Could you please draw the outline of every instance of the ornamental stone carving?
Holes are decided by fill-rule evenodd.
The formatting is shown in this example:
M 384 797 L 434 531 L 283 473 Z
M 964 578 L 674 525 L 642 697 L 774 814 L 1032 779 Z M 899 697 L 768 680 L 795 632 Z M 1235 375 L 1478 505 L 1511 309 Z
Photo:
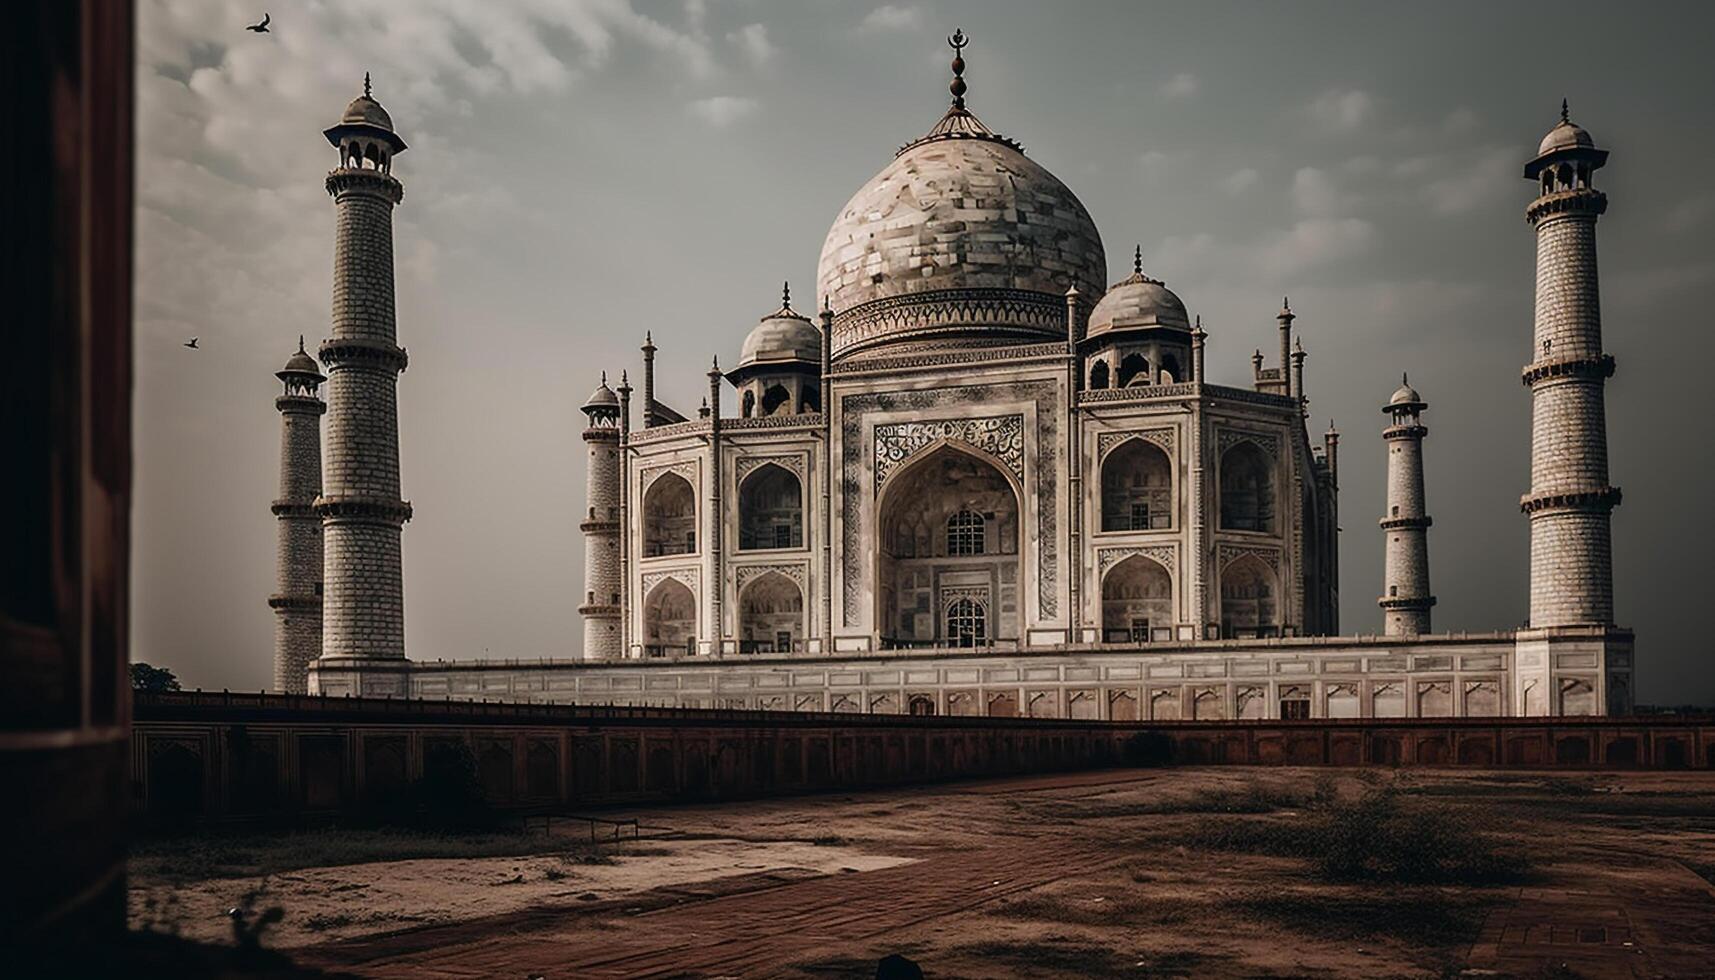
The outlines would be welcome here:
M 1257 431 L 1222 428 L 1217 431 L 1217 455 L 1223 455 L 1232 447 L 1242 442 L 1251 442 L 1274 459 L 1279 459 L 1279 441 L 1277 435 Z
M 1132 556 L 1142 556 L 1161 564 L 1172 576 L 1176 569 L 1176 546 L 1171 544 L 1151 546 L 1103 548 L 1097 550 L 1097 559 L 1099 576 L 1104 576 L 1112 566 Z
M 1217 567 L 1224 571 L 1232 562 L 1247 556 L 1255 556 L 1269 566 L 1271 570 L 1279 572 L 1282 552 L 1277 548 L 1258 545 L 1242 545 L 1222 543 L 1217 548 Z
M 889 476 L 903 463 L 925 448 L 943 441 L 962 442 L 979 449 L 1003 463 L 1022 485 L 1024 480 L 1024 415 L 1016 414 L 996 417 L 880 424 L 874 429 L 874 483 L 878 490 Z
M 1171 459 L 1175 455 L 1176 443 L 1176 430 L 1171 426 L 1144 430 L 1109 432 L 1100 432 L 1097 437 L 1097 459 L 1098 463 L 1122 443 L 1135 438 L 1156 445 L 1165 451 Z
M 770 573 L 777 573 L 787 578 L 796 584 L 801 592 L 806 591 L 807 569 L 803 563 L 750 564 L 739 565 L 734 569 L 735 579 L 735 594 L 742 594 L 749 583 L 760 576 Z
M 986 586 L 961 586 L 959 587 L 944 587 L 941 591 L 941 606 L 944 611 L 961 599 L 969 599 L 982 606 L 985 610 L 990 607 L 991 599 L 990 589 Z
M 775 465 L 787 470 L 797 476 L 801 484 L 805 477 L 806 465 L 802 454 L 782 455 L 742 456 L 734 462 L 735 485 L 741 485 L 753 471 L 765 465 Z
M 651 485 L 661 476 L 669 472 L 682 477 L 695 488 L 697 484 L 697 463 L 692 459 L 671 464 L 642 468 L 640 474 L 640 490 L 646 492 Z
M 917 391 L 855 394 L 841 398 L 841 419 L 842 613 L 845 626 L 858 626 L 868 593 L 864 587 L 866 578 L 862 567 L 865 535 L 877 532 L 863 523 L 863 429 L 866 414 L 899 411 L 926 413 L 955 406 L 1027 401 L 1035 403 L 1035 445 L 1041 447 L 1035 458 L 1035 474 L 1038 608 L 1044 620 L 1058 616 L 1057 458 L 1052 447 L 1059 445 L 1061 387 L 1053 381 L 1022 381 L 990 385 L 949 387 Z M 1021 517 L 1030 511 L 1028 497 L 1020 507 Z
M 688 588 L 695 594 L 699 592 L 700 568 L 693 566 L 662 570 L 643 574 L 641 581 L 641 593 L 646 599 L 656 586 L 668 579 L 675 579 Z

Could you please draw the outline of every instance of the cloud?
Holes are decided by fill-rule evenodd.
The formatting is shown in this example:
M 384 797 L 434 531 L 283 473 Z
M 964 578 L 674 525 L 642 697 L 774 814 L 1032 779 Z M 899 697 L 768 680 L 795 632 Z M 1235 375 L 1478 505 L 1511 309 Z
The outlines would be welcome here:
M 1325 172 L 1315 168 L 1305 167 L 1295 172 L 1290 191 L 1292 201 L 1296 210 L 1303 214 L 1315 216 L 1328 216 L 1341 209 L 1344 202 L 1341 194 Z
M 1308 218 L 1298 222 L 1288 230 L 1270 237 L 1257 247 L 1254 258 L 1254 265 L 1262 276 L 1276 282 L 1290 280 L 1310 270 L 1356 256 L 1369 247 L 1374 239 L 1374 228 L 1369 222 L 1356 218 Z
M 1467 133 L 1475 129 L 1479 122 L 1479 118 L 1475 111 L 1467 107 L 1458 107 L 1449 114 L 1443 122 L 1442 129 L 1450 135 L 1458 135 Z
M 1510 194 L 1515 194 L 1518 182 L 1517 153 L 1509 149 L 1491 147 L 1475 151 L 1463 160 L 1443 163 L 1444 173 L 1423 186 L 1422 194 L 1435 212 L 1443 216 L 1467 213 L 1485 205 L 1501 203 Z
M 889 31 L 904 31 L 920 29 L 924 21 L 922 9 L 914 6 L 900 6 L 892 4 L 886 4 L 873 10 L 863 18 L 859 26 L 861 30 L 874 32 Z
M 1220 188 L 1228 194 L 1236 196 L 1242 193 L 1254 185 L 1260 176 L 1258 171 L 1253 168 L 1243 168 L 1221 179 L 1219 183 Z
M 733 124 L 753 114 L 759 107 L 759 103 L 752 98 L 723 95 L 693 100 L 687 108 L 694 115 L 708 125 L 719 128 Z
M 1188 98 L 1195 95 L 1199 88 L 1199 81 L 1195 75 L 1187 72 L 1181 72 L 1173 76 L 1162 88 L 1163 94 L 1170 99 L 1179 99 Z
M 1359 128 L 1372 116 L 1375 106 L 1375 100 L 1367 91 L 1355 90 L 1329 90 L 1313 101 L 1308 108 L 1308 112 L 1313 121 L 1329 131 L 1348 132 Z
M 727 40 L 737 46 L 754 67 L 761 69 L 769 66 L 777 56 L 779 50 L 769 41 L 766 25 L 754 23 L 727 34 Z
M 1691 197 L 1681 200 L 1670 209 L 1663 219 L 1662 226 L 1664 230 L 1673 233 L 1681 233 L 1693 230 L 1704 224 L 1715 212 L 1715 196 L 1706 195 L 1699 197 Z

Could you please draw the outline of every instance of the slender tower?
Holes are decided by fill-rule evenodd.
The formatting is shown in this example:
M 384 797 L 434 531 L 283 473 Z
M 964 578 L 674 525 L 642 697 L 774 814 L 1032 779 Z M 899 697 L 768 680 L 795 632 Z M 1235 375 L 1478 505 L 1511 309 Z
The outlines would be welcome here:
M 1605 381 L 1614 372 L 1614 360 L 1602 350 L 1595 233 L 1597 218 L 1607 209 L 1607 196 L 1592 187 L 1592 176 L 1608 159 L 1586 131 L 1570 122 L 1564 101 L 1559 123 L 1542 139 L 1537 156 L 1524 166 L 1524 177 L 1537 183 L 1539 195 L 1526 210 L 1537 239 L 1533 361 L 1523 369 L 1522 381 L 1532 391 L 1532 489 L 1520 501 L 1531 527 L 1531 586 L 1529 626 L 1537 629 L 1571 625 L 1613 624 L 1610 529 L 1610 512 L 1620 501 L 1620 489 L 1609 485 L 1604 398 Z
M 371 96 L 367 73 L 363 95 L 349 103 L 339 123 L 324 132 L 339 152 L 339 163 L 324 183 L 337 208 L 331 336 L 318 351 L 327 371 L 328 431 L 324 490 L 315 507 L 324 524 L 325 572 L 323 653 L 311 675 L 312 689 L 327 694 L 400 695 L 407 693 L 400 542 L 402 525 L 411 517 L 411 506 L 400 497 L 396 378 L 407 364 L 406 352 L 396 344 L 392 208 L 402 200 L 402 184 L 391 174 L 391 160 L 407 146 L 395 132 L 389 114 Z
M 1388 447 L 1387 482 L 1387 514 L 1379 521 L 1385 539 L 1384 593 L 1378 602 L 1384 612 L 1384 634 L 1390 636 L 1412 636 L 1430 632 L 1430 610 L 1436 600 L 1430 593 L 1427 547 L 1427 531 L 1433 520 L 1425 514 L 1422 441 L 1427 432 L 1419 417 L 1427 405 L 1404 377 L 1401 386 L 1382 409 L 1392 420 L 1382 433 Z
M 285 391 L 275 400 L 282 419 L 279 497 L 271 505 L 277 520 L 277 590 L 268 600 L 276 615 L 274 670 L 274 690 L 299 695 L 306 691 L 308 665 L 319 656 L 322 645 L 322 606 L 323 552 L 321 523 L 313 508 L 322 486 L 320 420 L 327 409 L 318 392 L 325 379 L 313 357 L 307 353 L 301 336 L 298 349 L 277 374 Z
M 581 409 L 589 419 L 582 436 L 587 448 L 586 496 L 587 514 L 580 527 L 585 539 L 585 603 L 578 609 L 584 620 L 583 658 L 587 660 L 607 661 L 619 659 L 622 653 L 620 589 L 620 423 L 621 409 L 619 397 L 608 385 L 605 371 L 599 384 Z

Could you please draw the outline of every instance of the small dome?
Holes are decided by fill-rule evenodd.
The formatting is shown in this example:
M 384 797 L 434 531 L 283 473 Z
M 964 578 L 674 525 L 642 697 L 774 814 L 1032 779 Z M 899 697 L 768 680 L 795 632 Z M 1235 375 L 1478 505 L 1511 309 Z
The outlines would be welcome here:
M 1091 312 L 1085 336 L 1092 336 L 1113 330 L 1137 327 L 1163 327 L 1181 330 L 1190 330 L 1189 316 L 1181 299 L 1161 282 L 1143 274 L 1139 263 L 1131 276 L 1112 286 Z
M 1539 156 L 1562 150 L 1578 148 L 1593 148 L 1595 144 L 1589 133 L 1581 127 L 1563 118 L 1545 136 L 1539 146 Z
M 776 363 L 797 361 L 819 365 L 821 358 L 821 331 L 809 320 L 785 306 L 764 318 L 747 335 L 742 345 L 738 366 L 744 368 Z
M 305 349 L 302 336 L 298 350 L 290 357 L 281 371 L 277 372 L 277 376 L 283 379 L 290 375 L 299 375 L 312 376 L 319 381 L 325 380 L 325 376 L 320 372 L 318 363 Z
M 1415 408 L 1420 409 L 1426 406 L 1418 392 L 1411 386 L 1406 378 L 1402 376 L 1402 384 L 1393 394 L 1382 411 L 1386 412 L 1402 408 Z
M 582 406 L 581 410 L 592 414 L 596 411 L 607 409 L 617 410 L 619 406 L 619 400 L 616 393 L 608 386 L 604 372 L 601 382 Z
M 361 95 L 349 103 L 340 120 L 342 125 L 371 125 L 390 132 L 394 131 L 390 115 L 380 104 L 368 95 Z

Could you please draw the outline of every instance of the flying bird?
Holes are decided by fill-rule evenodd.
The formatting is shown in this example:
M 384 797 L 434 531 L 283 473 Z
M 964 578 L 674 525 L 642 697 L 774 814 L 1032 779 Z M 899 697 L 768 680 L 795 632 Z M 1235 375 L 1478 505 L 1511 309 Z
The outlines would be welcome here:
M 265 12 L 263 19 L 257 24 L 247 26 L 245 30 L 258 33 L 265 33 L 269 32 L 270 15 Z
M 194 349 L 198 349 L 198 342 L 199 338 L 193 337 L 182 345 L 187 348 Z

